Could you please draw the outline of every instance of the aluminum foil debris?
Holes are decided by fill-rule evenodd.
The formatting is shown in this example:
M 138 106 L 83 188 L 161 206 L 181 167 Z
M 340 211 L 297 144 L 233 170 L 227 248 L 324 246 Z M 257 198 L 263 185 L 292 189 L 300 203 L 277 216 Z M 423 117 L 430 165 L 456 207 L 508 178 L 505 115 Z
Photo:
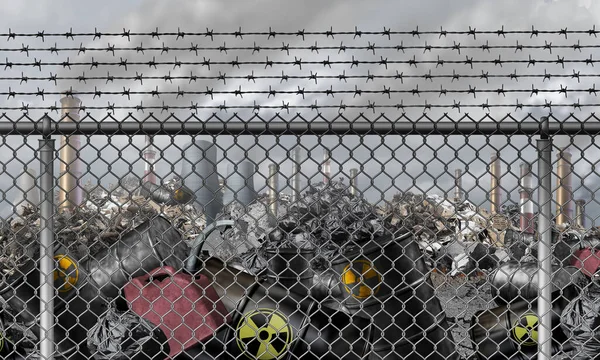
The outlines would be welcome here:
M 600 295 L 600 287 L 596 284 L 592 283 L 586 287 L 576 299 L 568 304 L 563 311 L 561 317 L 561 328 L 568 337 L 575 350 L 573 359 L 580 360 L 598 359 L 600 356 L 600 320 L 600 305 L 597 300 Z

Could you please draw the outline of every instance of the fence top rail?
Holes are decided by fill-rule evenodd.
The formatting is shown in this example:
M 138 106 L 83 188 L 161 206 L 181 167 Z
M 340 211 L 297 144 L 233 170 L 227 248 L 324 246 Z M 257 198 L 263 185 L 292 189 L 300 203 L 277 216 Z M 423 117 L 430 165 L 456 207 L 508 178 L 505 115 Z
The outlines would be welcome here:
M 448 122 L 408 122 L 404 119 L 395 121 L 362 122 L 319 122 L 299 121 L 267 122 L 263 121 L 249 122 L 196 121 L 176 122 L 145 121 L 135 122 L 56 122 L 49 117 L 44 117 L 42 121 L 35 122 L 31 121 L 0 122 L 0 135 L 147 135 L 301 135 L 549 135 L 600 135 L 600 122 L 544 122 L 542 117 L 542 122 Z

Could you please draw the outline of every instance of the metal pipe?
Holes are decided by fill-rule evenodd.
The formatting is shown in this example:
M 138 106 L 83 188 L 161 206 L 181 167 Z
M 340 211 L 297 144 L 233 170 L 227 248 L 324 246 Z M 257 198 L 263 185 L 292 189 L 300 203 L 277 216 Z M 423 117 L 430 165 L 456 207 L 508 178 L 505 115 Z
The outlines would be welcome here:
M 77 154 L 81 147 L 79 135 L 65 135 L 61 136 L 60 156 L 59 197 L 58 211 L 72 210 L 80 204 L 82 200 L 82 192 L 78 184 L 81 177 L 80 164 L 80 160 Z M 77 97 L 67 96 L 60 99 L 62 110 L 61 110 L 63 118 L 60 123 L 73 123 L 77 126 L 80 122 L 80 118 L 78 113 L 71 110 L 80 106 L 81 102 Z
M 493 214 L 500 212 L 501 196 L 500 180 L 501 174 L 501 169 L 500 158 L 496 153 L 491 156 L 490 169 L 491 176 L 490 207 L 490 212 Z
M 293 186 L 292 197 L 292 203 L 298 202 L 301 197 L 301 189 L 300 185 L 301 177 L 301 150 L 298 145 L 295 149 L 294 156 L 293 169 L 292 171 L 293 175 L 292 179 L 293 183 L 292 188 Z
M 559 150 L 557 166 L 557 196 L 556 223 L 557 225 L 562 224 L 569 223 L 573 220 L 572 203 L 572 198 L 573 196 L 571 182 L 572 167 L 571 162 L 572 154 L 567 151 L 566 147 Z
M 456 169 L 455 172 L 455 184 L 454 203 L 458 203 L 462 202 L 463 197 L 462 186 L 462 170 L 460 169 Z
M 268 183 L 269 191 L 268 189 L 269 197 L 269 208 L 272 215 L 276 217 L 278 210 L 278 198 L 277 194 L 278 188 L 278 168 L 277 164 L 269 164 L 269 174 Z
M 153 184 L 157 184 L 157 178 L 154 170 L 154 165 L 156 157 L 156 152 L 155 148 L 153 144 L 153 136 L 147 135 L 145 137 L 145 148 L 143 153 L 143 157 L 145 161 L 145 166 L 144 177 L 143 182 L 149 182 Z
M 354 168 L 353 168 L 351 169 L 350 170 L 350 191 L 353 196 L 356 196 L 358 192 L 358 186 L 357 181 L 358 173 L 358 169 Z
M 552 211 L 551 207 L 552 195 L 551 182 L 552 184 L 552 171 L 551 156 L 552 140 L 545 135 L 541 139 L 537 140 L 538 158 L 538 175 L 540 178 L 540 186 L 538 192 L 538 203 L 540 207 L 538 222 L 538 232 L 540 235 L 540 240 L 538 246 L 538 261 L 540 269 L 539 278 L 540 289 L 537 302 L 538 317 L 539 321 L 538 332 L 538 360 L 547 360 L 551 359 L 552 353 L 552 285 L 551 281 L 552 273 L 551 252 L 552 240 L 551 223 Z M 544 122 L 548 125 L 548 119 L 545 117 Z
M 324 149 L 323 172 L 323 181 L 326 185 L 331 179 L 331 153 L 329 149 Z
M 520 229 L 523 233 L 532 234 L 534 233 L 534 216 L 533 203 L 531 199 L 533 191 L 533 178 L 531 170 L 531 165 L 524 161 L 520 166 L 520 190 L 519 188 L 520 196 Z
M 54 291 L 55 291 L 53 278 L 55 265 L 54 256 L 54 230 L 53 221 L 54 179 L 53 160 L 55 148 L 55 141 L 48 136 L 43 139 L 39 140 L 40 150 L 40 172 L 41 176 L 40 185 L 41 212 L 40 217 L 40 287 L 40 332 L 39 336 L 40 342 L 40 354 L 42 359 L 49 360 L 54 359 L 55 346 L 54 331 Z
M 576 207 L 575 208 L 576 211 L 575 214 L 576 219 L 576 223 L 579 227 L 584 228 L 585 228 L 585 213 L 584 209 L 585 205 L 585 200 L 581 199 L 575 200 L 575 202 Z

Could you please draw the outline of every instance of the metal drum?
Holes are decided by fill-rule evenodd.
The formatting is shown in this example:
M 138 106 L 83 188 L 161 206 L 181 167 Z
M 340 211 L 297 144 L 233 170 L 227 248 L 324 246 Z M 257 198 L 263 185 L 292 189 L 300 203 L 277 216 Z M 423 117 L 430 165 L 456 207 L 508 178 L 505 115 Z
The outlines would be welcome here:
M 459 358 L 445 316 L 428 275 L 429 271 L 420 248 L 411 235 L 408 233 L 399 237 L 388 235 L 375 239 L 362 246 L 358 246 L 343 253 L 331 264 L 337 278 L 333 285 L 338 287 L 339 300 L 339 309 L 347 311 L 352 315 L 372 320 L 374 329 L 373 353 L 370 358 L 375 359 L 417 358 L 422 359 L 452 359 Z
M 499 305 L 521 301 L 537 299 L 539 290 L 539 279 L 538 275 L 539 269 L 537 263 L 528 263 L 520 264 L 514 260 L 501 265 L 499 268 L 490 275 L 490 279 L 492 294 L 496 303 Z M 552 276 L 553 291 L 564 290 L 572 283 L 577 273 L 578 269 L 571 266 L 565 267 L 553 265 Z
M 315 249 L 285 248 L 269 248 L 266 252 L 268 259 L 268 267 L 267 276 L 272 283 L 277 283 L 293 292 L 305 296 L 311 292 L 311 288 L 313 283 L 314 273 L 311 266 L 311 262 L 315 255 Z
M 178 360 L 189 359 L 289 359 L 364 359 L 368 357 L 372 332 L 369 320 L 357 317 L 322 306 L 316 301 L 289 291 L 285 288 L 268 280 L 257 284 L 254 277 L 220 265 L 214 260 L 202 271 L 213 278 L 215 284 L 221 284 L 221 289 L 215 286 L 233 315 L 231 323 L 223 326 L 212 339 L 189 350 L 177 358 Z
M 470 330 L 470 334 L 477 357 L 481 360 L 509 359 L 522 360 L 536 358 L 538 349 L 537 336 L 538 317 L 536 313 L 537 307 L 537 301 L 530 302 L 522 301 L 514 304 L 500 306 L 494 309 L 479 311 L 472 318 Z M 559 325 L 561 313 L 570 300 L 556 292 L 553 295 L 552 322 L 553 326 L 552 337 L 552 355 L 556 354 L 561 351 L 570 351 L 573 347 Z
M 135 229 L 123 235 L 119 241 L 91 257 L 78 259 L 61 248 L 54 250 L 57 267 L 54 278 L 57 295 L 54 300 L 55 314 L 59 320 L 54 329 L 58 352 L 64 354 L 76 352 L 67 359 L 79 359 L 89 355 L 86 345 L 87 331 L 97 323 L 98 319 L 106 310 L 109 302 L 120 297 L 122 287 L 133 278 L 143 275 L 160 266 L 168 265 L 177 268 L 183 268 L 183 260 L 188 256 L 188 248 L 178 231 L 165 218 L 157 217 L 143 223 Z M 34 333 L 40 333 L 35 317 L 40 313 L 39 301 L 34 292 L 39 286 L 39 271 L 32 261 L 20 271 L 27 274 L 26 279 L 15 279 L 4 288 L 2 295 L 10 306 L 26 324 L 32 324 Z

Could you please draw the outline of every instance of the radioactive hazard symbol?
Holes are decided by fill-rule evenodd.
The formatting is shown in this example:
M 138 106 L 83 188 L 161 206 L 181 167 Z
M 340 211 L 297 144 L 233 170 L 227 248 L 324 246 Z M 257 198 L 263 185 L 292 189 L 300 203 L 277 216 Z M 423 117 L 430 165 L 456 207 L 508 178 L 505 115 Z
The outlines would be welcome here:
M 236 330 L 238 348 L 249 358 L 265 360 L 279 359 L 289 351 L 289 346 L 293 339 L 292 329 L 285 315 L 273 309 L 259 309 L 245 315 L 238 324 Z
M 77 265 L 75 261 L 69 257 L 65 255 L 56 255 L 54 259 L 57 265 L 56 269 L 53 276 L 55 288 L 60 292 L 67 292 L 73 289 L 76 284 L 78 283 L 79 273 Z
M 377 294 L 380 289 L 381 283 L 381 275 L 370 261 L 366 260 L 357 260 L 345 266 L 341 280 L 347 292 L 357 299 L 364 299 Z
M 4 348 L 4 338 L 2 333 L 0 333 L 0 353 Z
M 514 323 L 513 334 L 514 338 L 520 345 L 525 346 L 536 346 L 538 341 L 538 318 L 536 314 L 530 313 L 526 313 L 519 319 Z

